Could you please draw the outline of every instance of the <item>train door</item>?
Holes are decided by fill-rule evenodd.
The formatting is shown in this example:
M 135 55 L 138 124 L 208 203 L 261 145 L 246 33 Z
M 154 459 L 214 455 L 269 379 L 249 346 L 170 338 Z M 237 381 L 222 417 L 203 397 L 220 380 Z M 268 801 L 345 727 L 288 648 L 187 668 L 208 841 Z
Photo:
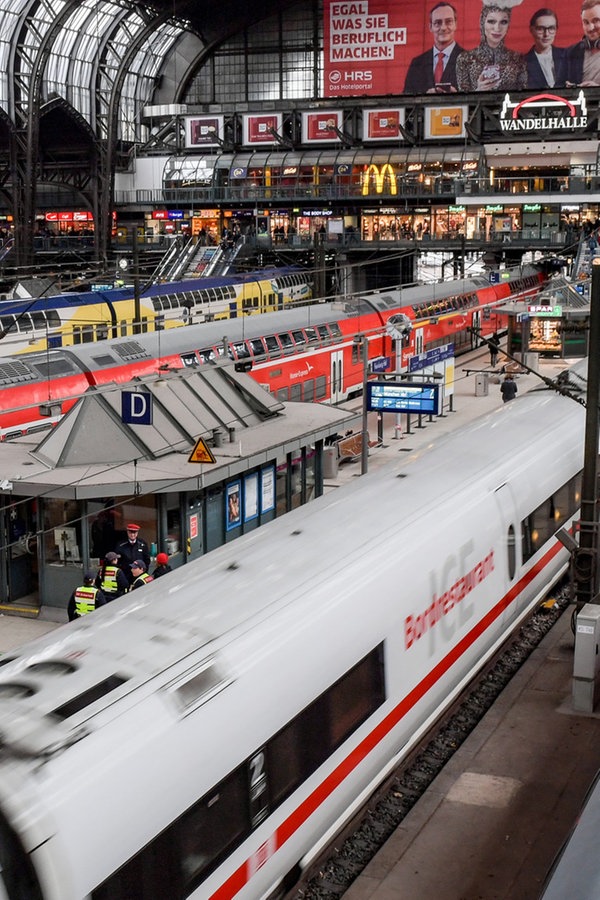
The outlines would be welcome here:
M 470 340 L 471 342 L 471 349 L 475 349 L 479 346 L 479 341 L 477 336 L 481 329 L 481 310 L 475 310 L 472 315 L 472 320 L 471 324 L 472 328 Z
M 503 484 L 495 492 L 495 497 L 500 517 L 502 538 L 499 544 L 497 567 L 502 574 L 506 573 L 506 582 L 503 586 L 503 592 L 508 590 L 520 573 L 520 529 L 514 501 L 510 488 L 507 484 Z
M 203 529 L 203 503 L 201 497 L 194 497 L 189 504 L 187 512 L 186 561 L 197 558 L 204 553 Z
M 330 359 L 330 371 L 331 403 L 336 404 L 344 399 L 343 384 L 343 351 L 332 351 Z
M 0 602 L 15 602 L 34 607 L 39 606 L 39 584 L 37 559 L 36 522 L 35 501 L 23 499 L 16 502 L 7 503 L 3 511 L 3 528 L 4 538 L 2 550 L 0 554 L 3 574 L 0 585 Z

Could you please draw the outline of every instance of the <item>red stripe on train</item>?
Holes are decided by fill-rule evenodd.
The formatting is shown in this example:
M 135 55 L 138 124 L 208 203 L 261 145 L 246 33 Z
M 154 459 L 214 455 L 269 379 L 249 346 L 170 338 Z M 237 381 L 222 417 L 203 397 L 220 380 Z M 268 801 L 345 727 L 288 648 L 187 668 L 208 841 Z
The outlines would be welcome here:
M 547 552 L 474 627 L 422 680 L 361 742 L 287 818 L 278 828 L 269 842 L 273 848 L 272 853 L 265 852 L 264 862 L 294 834 L 332 793 L 409 712 L 519 596 L 522 591 L 532 582 L 564 547 L 557 540 Z M 231 900 L 250 880 L 258 865 L 250 859 L 244 863 L 211 895 L 210 900 Z

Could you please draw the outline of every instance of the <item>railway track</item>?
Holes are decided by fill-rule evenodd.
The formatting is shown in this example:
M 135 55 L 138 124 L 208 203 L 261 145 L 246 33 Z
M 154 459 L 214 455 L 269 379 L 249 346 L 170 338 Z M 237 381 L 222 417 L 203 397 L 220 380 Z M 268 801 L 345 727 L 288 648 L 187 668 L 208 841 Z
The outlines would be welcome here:
M 475 728 L 516 673 L 569 606 L 569 588 L 564 584 L 553 591 L 553 604 L 540 605 L 507 640 L 496 655 L 468 686 L 463 694 L 401 765 L 380 787 L 306 872 L 304 877 L 285 895 L 284 900 L 336 900 L 344 894 L 426 791 L 445 765 Z

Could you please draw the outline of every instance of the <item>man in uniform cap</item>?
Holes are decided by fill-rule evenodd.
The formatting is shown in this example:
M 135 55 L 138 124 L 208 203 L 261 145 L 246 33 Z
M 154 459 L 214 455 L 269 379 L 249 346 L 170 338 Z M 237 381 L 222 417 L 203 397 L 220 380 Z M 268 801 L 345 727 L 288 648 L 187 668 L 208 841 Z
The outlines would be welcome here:
M 74 590 L 69 600 L 67 609 L 69 622 L 93 611 L 100 606 L 105 605 L 106 600 L 102 591 L 98 588 L 94 586 L 95 573 L 91 571 L 87 571 L 84 575 L 83 584 Z
M 133 577 L 131 571 L 131 565 L 136 560 L 143 560 L 146 571 L 150 563 L 150 556 L 148 544 L 139 535 L 140 526 L 134 523 L 127 524 L 127 539 L 121 542 L 116 546 L 115 551 L 119 557 L 119 565 L 126 577 L 129 585 L 133 583 Z

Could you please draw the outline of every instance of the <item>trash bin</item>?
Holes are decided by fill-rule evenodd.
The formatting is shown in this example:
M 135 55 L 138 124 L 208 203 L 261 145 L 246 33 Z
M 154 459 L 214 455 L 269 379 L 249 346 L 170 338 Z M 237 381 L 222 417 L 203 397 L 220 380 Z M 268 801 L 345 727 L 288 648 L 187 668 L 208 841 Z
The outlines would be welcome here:
M 489 377 L 488 373 L 476 373 L 475 390 L 475 396 L 487 396 L 489 392 Z
M 325 447 L 323 453 L 323 474 L 324 478 L 332 479 L 338 477 L 338 450 L 336 445 L 332 447 Z

